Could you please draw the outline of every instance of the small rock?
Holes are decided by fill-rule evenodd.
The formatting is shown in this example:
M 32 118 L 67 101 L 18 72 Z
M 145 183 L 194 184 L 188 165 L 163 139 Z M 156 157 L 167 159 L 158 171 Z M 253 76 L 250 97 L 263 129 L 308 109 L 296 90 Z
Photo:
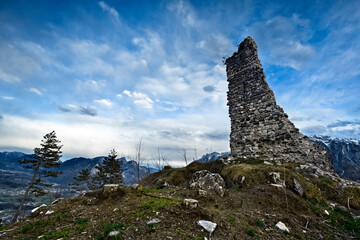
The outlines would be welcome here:
M 64 199 L 65 198 L 58 198 L 52 202 L 51 205 L 54 205 Z
M 336 208 L 342 210 L 343 211 L 347 211 L 346 207 L 345 207 L 341 205 L 337 205 Z
M 211 234 L 215 229 L 217 225 L 217 224 L 210 221 L 203 220 L 199 220 L 197 223 L 201 226 L 207 231 Z
M 146 223 L 149 225 L 150 224 L 154 224 L 162 222 L 161 221 L 161 220 L 157 218 L 153 218 L 155 219 L 152 219 Z
M 45 204 L 43 204 L 31 210 L 32 213 L 36 212 L 36 211 L 42 207 L 48 206 Z
M 215 192 L 220 196 L 223 197 L 225 193 L 225 191 L 223 187 L 219 185 L 215 185 L 214 190 L 215 188 Z
M 84 202 L 85 204 L 90 205 L 96 205 L 98 203 L 98 199 L 96 198 L 87 198 Z
M 281 166 L 282 165 L 280 161 L 277 161 L 276 164 L 277 166 Z
M 274 226 L 283 231 L 289 232 L 287 233 L 290 233 L 289 229 L 287 228 L 285 224 L 280 221 Z
M 242 185 L 244 185 L 245 177 L 246 176 L 242 176 L 240 183 Z
M 274 165 L 272 163 L 268 161 L 267 161 L 262 162 L 266 165 Z
M 197 208 L 198 206 L 198 200 L 192 199 L 184 199 L 182 204 L 189 208 Z
M 49 215 L 55 212 L 52 210 L 48 210 L 45 214 L 45 215 Z
M 324 210 L 324 213 L 327 215 L 329 215 L 329 212 L 326 210 Z
M 170 186 L 168 182 L 167 184 L 166 180 L 160 187 L 161 188 L 166 188 Z
M 107 235 L 110 237 L 116 236 L 120 234 L 120 231 L 119 231 L 115 230 L 117 231 L 112 231 Z
M 42 236 L 38 236 L 38 239 L 40 239 L 44 237 L 44 235 L 40 235 Z
M 113 211 L 114 212 L 120 210 L 118 208 L 114 208 Z
M 270 184 L 270 185 L 276 187 L 281 188 L 285 187 L 281 184 Z
M 282 183 L 280 176 L 280 173 L 278 172 L 270 172 L 268 175 L 270 178 L 271 183 L 278 184 Z
M 142 185 L 138 184 L 133 184 L 132 187 L 132 189 L 134 189 L 138 191 L 142 191 L 143 189 Z
M 294 178 L 293 181 L 294 187 L 294 191 L 300 195 L 301 196 L 303 196 L 303 189 L 300 183 Z
M 108 194 L 112 193 L 118 190 L 120 185 L 118 184 L 105 184 L 103 187 L 103 192 L 105 195 Z
M 207 191 L 199 189 L 198 190 L 198 195 L 201 196 L 206 196 L 207 195 Z

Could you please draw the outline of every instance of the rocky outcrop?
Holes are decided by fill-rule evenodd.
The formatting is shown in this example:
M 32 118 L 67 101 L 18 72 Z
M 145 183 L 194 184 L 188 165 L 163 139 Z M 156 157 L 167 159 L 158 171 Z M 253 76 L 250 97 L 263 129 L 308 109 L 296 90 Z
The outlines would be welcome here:
M 247 37 L 239 46 L 238 51 L 225 61 L 227 74 L 229 90 L 227 95 L 228 99 L 229 113 L 231 121 L 230 150 L 233 158 L 259 159 L 271 161 L 294 161 L 302 163 L 312 163 L 322 168 L 331 171 L 330 161 L 325 151 L 301 133 L 288 118 L 288 116 L 281 107 L 277 105 L 274 94 L 266 82 L 264 73 L 258 56 L 256 43 L 251 37 Z
M 213 190 L 218 194 L 221 196 L 223 196 L 225 192 L 225 182 L 224 180 L 220 175 L 216 173 L 212 173 L 206 170 L 202 170 L 194 173 L 190 182 L 190 188 L 192 189 Z

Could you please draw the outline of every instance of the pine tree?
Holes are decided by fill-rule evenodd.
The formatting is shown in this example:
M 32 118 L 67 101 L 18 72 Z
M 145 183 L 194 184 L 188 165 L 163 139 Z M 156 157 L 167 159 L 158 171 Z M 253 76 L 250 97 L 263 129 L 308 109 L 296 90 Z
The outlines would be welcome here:
M 94 190 L 95 189 L 92 182 L 91 181 L 91 177 L 90 172 L 88 169 L 84 169 L 80 171 L 78 176 L 74 177 L 75 182 L 68 185 L 70 185 L 71 186 L 72 192 L 76 193 L 77 192 L 81 193 L 82 192 L 87 189 L 92 190 Z
M 24 164 L 24 169 L 32 169 L 34 173 L 32 178 L 29 183 L 19 207 L 16 213 L 13 218 L 13 222 L 16 221 L 20 213 L 26 198 L 27 198 L 30 193 L 34 193 L 36 197 L 37 196 L 41 196 L 49 192 L 44 189 L 52 186 L 53 184 L 44 182 L 42 178 L 53 177 L 57 177 L 57 175 L 63 173 L 54 169 L 61 167 L 60 166 L 61 164 L 60 157 L 61 159 L 61 151 L 62 145 L 57 145 L 61 142 L 57 139 L 55 131 L 53 131 L 45 135 L 41 141 L 40 148 L 34 148 L 34 155 L 30 158 L 23 159 L 18 161 L 20 164 Z
M 98 171 L 96 175 L 92 178 L 92 183 L 95 188 L 99 188 L 103 186 L 105 184 L 122 184 L 122 171 L 121 167 L 122 161 L 118 159 L 116 159 L 117 155 L 115 149 L 111 150 L 108 156 L 104 159 L 102 164 L 95 167 Z

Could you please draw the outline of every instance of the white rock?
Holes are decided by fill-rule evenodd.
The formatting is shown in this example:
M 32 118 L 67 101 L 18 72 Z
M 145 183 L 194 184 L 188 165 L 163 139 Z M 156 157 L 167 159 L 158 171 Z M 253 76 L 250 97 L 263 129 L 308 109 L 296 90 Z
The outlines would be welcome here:
M 103 187 L 103 191 L 104 193 L 108 193 L 117 191 L 120 185 L 118 184 L 105 184 Z
M 138 184 L 133 184 L 132 187 L 132 189 L 138 189 L 136 188 L 140 185 Z
M 36 211 L 42 207 L 48 206 L 45 204 L 43 204 L 31 210 L 32 213 L 36 212 Z
M 325 214 L 328 215 L 329 215 L 329 212 L 326 210 L 324 210 Z
M 280 221 L 274 226 L 283 231 L 289 232 L 287 233 L 290 233 L 289 229 L 287 228 L 285 224 Z
M 162 222 L 161 221 L 161 220 L 157 218 L 155 218 L 147 222 L 148 226 L 150 224 L 154 224 Z
M 52 202 L 51 205 L 53 205 L 64 199 L 65 198 L 58 198 Z
M 118 231 L 112 231 L 107 235 L 110 237 L 119 235 L 121 233 Z
M 45 214 L 45 215 L 49 215 L 55 212 L 52 210 L 48 210 Z
M 40 235 L 42 236 L 38 236 L 38 239 L 40 239 L 44 237 L 44 235 Z
M 210 221 L 203 220 L 199 220 L 197 223 L 201 226 L 207 231 L 211 234 L 215 229 L 217 225 L 217 224 Z
M 243 185 L 243 184 L 245 180 L 245 176 L 242 176 L 240 184 Z
M 193 208 L 197 208 L 198 206 L 198 200 L 192 199 L 184 199 L 183 201 L 183 205 L 187 206 L 185 207 Z
M 264 164 L 267 165 L 274 165 L 272 163 L 268 161 L 264 161 Z
M 272 186 L 280 188 L 283 188 L 283 185 L 281 184 L 269 184 Z

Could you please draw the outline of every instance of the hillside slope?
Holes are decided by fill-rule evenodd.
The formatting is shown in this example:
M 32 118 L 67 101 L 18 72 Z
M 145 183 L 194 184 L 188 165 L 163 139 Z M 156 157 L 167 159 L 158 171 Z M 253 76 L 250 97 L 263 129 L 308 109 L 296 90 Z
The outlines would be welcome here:
M 53 205 L 42 208 L 23 220 L 0 231 L 0 239 L 167 239 L 203 239 L 209 235 L 202 227 L 196 223 L 200 220 L 208 220 L 218 224 L 210 239 L 360 239 L 360 219 L 353 216 L 360 216 L 360 188 L 355 186 L 345 186 L 339 181 L 320 176 L 316 178 L 300 170 L 296 164 L 290 163 L 284 163 L 280 166 L 272 166 L 261 163 L 252 164 L 242 163 L 231 165 L 223 165 L 221 161 L 206 163 L 192 163 L 187 168 L 177 169 L 167 168 L 151 175 L 144 179 L 143 183 L 146 188 L 137 190 L 129 188 L 125 188 L 116 192 L 109 196 L 105 196 L 101 191 L 89 193 L 81 197 L 61 200 Z M 188 181 L 193 173 L 201 169 L 205 169 L 220 173 L 226 182 L 227 187 L 226 194 L 222 197 L 213 192 L 208 191 L 205 196 L 199 194 L 198 190 L 188 189 Z M 282 180 L 285 180 L 285 187 L 271 185 L 270 172 L 279 172 Z M 199 200 L 199 207 L 192 209 L 180 204 L 186 197 Z M 303 197 L 294 192 L 293 179 L 296 178 L 304 190 Z M 275 226 L 280 220 L 290 229 L 289 233 L 279 230 Z M 110 237 L 108 233 L 118 230 L 118 236 Z M 351 210 L 347 209 L 347 200 L 348 196 L 353 196 L 349 202 Z M 169 183 L 169 187 L 159 188 L 165 181 Z M 157 223 L 148 223 L 155 218 Z M 50 214 L 46 214 L 47 211 L 54 211 Z M 324 212 L 328 210 L 329 216 Z M 245 180 L 241 181 L 244 175 Z

